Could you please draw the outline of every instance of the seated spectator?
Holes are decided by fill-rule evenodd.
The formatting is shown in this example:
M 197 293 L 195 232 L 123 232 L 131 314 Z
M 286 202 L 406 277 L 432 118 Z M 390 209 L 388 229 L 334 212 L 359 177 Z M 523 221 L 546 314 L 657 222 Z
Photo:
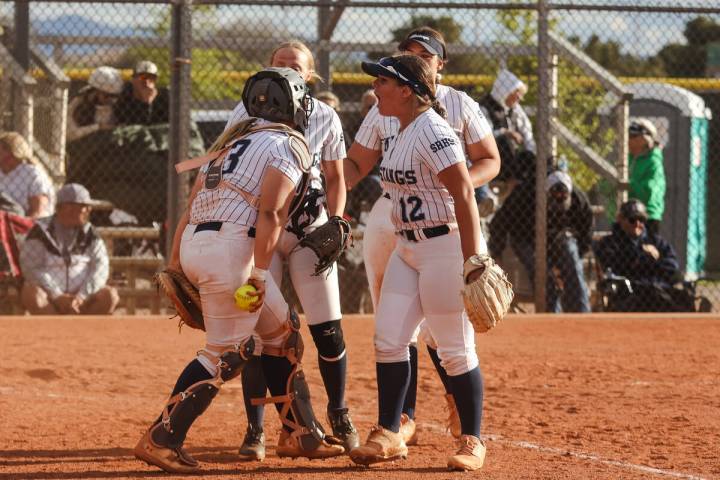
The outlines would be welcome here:
M 502 168 L 498 179 L 503 180 L 516 179 L 520 173 L 523 156 L 529 156 L 534 159 L 536 154 L 536 145 L 533 134 L 531 122 L 519 102 L 527 91 L 527 87 L 519 78 L 509 71 L 502 69 L 494 82 L 491 92 L 483 96 L 478 102 L 483 113 L 491 124 L 501 157 Z
M 50 218 L 39 220 L 28 235 L 20 253 L 20 262 L 25 281 L 21 293 L 21 304 L 32 314 L 111 314 L 116 307 L 119 299 L 116 289 L 106 285 L 109 274 L 109 259 L 104 243 L 88 220 L 94 202 L 85 188 L 78 184 L 66 184 L 57 193 L 57 212 Z
M 88 85 L 81 89 L 78 95 L 73 98 L 68 105 L 67 138 L 68 142 L 74 141 L 97 131 L 114 128 L 116 123 L 113 111 L 113 106 L 122 90 L 123 82 L 121 74 L 117 69 L 107 66 L 101 66 L 93 71 L 88 79 Z
M 115 115 L 119 125 L 151 125 L 169 123 L 169 94 L 167 88 L 158 88 L 156 83 L 158 76 L 158 68 L 156 64 L 146 59 L 137 63 L 134 69 L 131 81 L 125 85 L 118 101 L 115 106 Z
M 616 288 L 608 300 L 608 310 L 615 311 L 653 312 L 674 311 L 694 311 L 694 293 L 686 289 L 673 288 L 681 276 L 677 256 L 672 246 L 660 236 L 649 234 L 645 225 L 649 217 L 645 206 L 640 200 L 632 199 L 622 204 L 612 227 L 612 233 L 598 242 L 594 247 L 594 252 L 601 267 L 606 273 L 605 277 L 619 276 L 629 280 L 629 288 L 620 289 Z
M 547 177 L 547 291 L 546 300 L 548 312 L 590 312 L 589 292 L 583 273 L 582 257 L 590 248 L 593 217 L 586 195 L 575 188 L 569 175 L 562 171 L 555 171 Z M 501 256 L 509 236 L 511 246 L 532 280 L 534 276 L 535 238 L 535 182 L 526 180 L 516 187 L 497 212 L 489 226 L 490 232 L 488 246 L 491 257 L 497 258 Z
M 21 215 L 33 219 L 51 215 L 53 211 L 54 189 L 50 180 L 44 169 L 34 159 L 30 145 L 21 135 L 15 132 L 0 133 L 0 191 L 7 198 L 21 207 L 22 211 Z M 8 203 L 7 209 L 11 208 Z

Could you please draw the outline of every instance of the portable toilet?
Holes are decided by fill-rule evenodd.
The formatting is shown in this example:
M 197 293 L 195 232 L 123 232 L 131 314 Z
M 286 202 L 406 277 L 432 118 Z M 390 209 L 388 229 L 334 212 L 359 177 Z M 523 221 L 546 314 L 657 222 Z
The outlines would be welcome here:
M 701 97 L 685 89 L 665 83 L 638 82 L 628 85 L 634 96 L 630 104 L 630 117 L 646 117 L 656 125 L 663 150 L 666 181 L 665 211 L 662 219 L 660 233 L 676 250 L 681 268 L 685 273 L 687 279 L 696 279 L 704 273 L 707 243 L 707 222 L 708 124 L 712 114 Z

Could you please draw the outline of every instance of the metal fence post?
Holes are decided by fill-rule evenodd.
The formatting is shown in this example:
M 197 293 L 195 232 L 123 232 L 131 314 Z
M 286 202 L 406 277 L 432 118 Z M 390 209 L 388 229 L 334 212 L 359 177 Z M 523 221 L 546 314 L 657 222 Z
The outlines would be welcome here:
M 537 131 L 538 135 L 536 169 L 536 206 L 535 229 L 535 268 L 534 285 L 535 307 L 536 312 L 541 313 L 547 310 L 546 299 L 547 243 L 546 228 L 547 215 L 545 186 L 547 173 L 547 160 L 550 155 L 552 146 L 550 124 L 552 113 L 551 57 L 549 33 L 549 8 L 547 0 L 538 0 L 538 56 L 539 60 L 538 69 L 539 91 L 537 117 Z
M 322 4 L 324 0 L 318 0 L 318 22 L 317 26 L 318 48 L 316 55 L 317 65 L 317 72 L 321 76 L 325 82 L 325 86 L 329 91 L 332 87 L 332 81 L 330 67 L 330 51 L 329 51 L 324 38 L 326 28 L 330 18 L 330 7 Z
M 617 141 L 616 149 L 618 155 L 616 165 L 619 183 L 616 193 L 616 200 L 618 209 L 623 202 L 627 200 L 628 194 L 627 183 L 628 185 L 628 139 L 629 117 L 629 99 L 626 94 L 620 101 L 615 110 L 616 122 L 616 143 Z
M 167 211 L 167 229 L 166 252 L 168 259 L 170 255 L 172 236 L 176 229 L 179 218 L 186 205 L 189 192 L 188 178 L 187 174 L 177 175 L 174 168 L 175 164 L 186 158 L 189 150 L 190 130 L 191 66 L 191 42 L 192 34 L 191 9 L 189 0 L 178 0 L 172 7 L 170 64 L 171 68 L 170 97 L 170 138 L 168 166 Z

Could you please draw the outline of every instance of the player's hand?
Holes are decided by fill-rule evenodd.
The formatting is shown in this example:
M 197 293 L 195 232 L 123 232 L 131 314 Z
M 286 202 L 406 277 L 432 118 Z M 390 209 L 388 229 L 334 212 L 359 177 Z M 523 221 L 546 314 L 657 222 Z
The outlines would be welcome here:
M 485 270 L 485 267 L 480 267 L 470 273 L 467 278 L 466 281 L 468 284 L 473 282 L 482 275 L 482 274 Z
M 258 300 L 251 305 L 250 312 L 256 312 L 261 308 L 263 304 L 266 291 L 266 281 L 256 278 L 250 277 L 247 282 L 249 284 L 256 288 L 256 292 L 247 292 L 247 296 L 258 297 Z
M 643 244 L 642 246 L 643 250 L 655 260 L 659 260 L 660 256 L 660 254 L 658 250 L 654 245 L 650 244 Z

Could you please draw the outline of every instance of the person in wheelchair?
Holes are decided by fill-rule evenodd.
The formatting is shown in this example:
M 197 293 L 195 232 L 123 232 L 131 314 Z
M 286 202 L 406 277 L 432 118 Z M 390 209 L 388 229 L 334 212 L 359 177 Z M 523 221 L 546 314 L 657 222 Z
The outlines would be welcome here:
M 675 287 L 682 278 L 675 250 L 667 241 L 658 235 L 649 235 L 646 226 L 648 217 L 645 205 L 637 199 L 630 199 L 622 204 L 612 227 L 612 233 L 595 244 L 594 251 L 601 268 L 606 273 L 598 286 L 605 299 L 603 303 L 605 311 L 648 312 L 662 312 L 695 311 L 695 296 L 694 285 L 690 282 L 682 282 L 682 288 Z

